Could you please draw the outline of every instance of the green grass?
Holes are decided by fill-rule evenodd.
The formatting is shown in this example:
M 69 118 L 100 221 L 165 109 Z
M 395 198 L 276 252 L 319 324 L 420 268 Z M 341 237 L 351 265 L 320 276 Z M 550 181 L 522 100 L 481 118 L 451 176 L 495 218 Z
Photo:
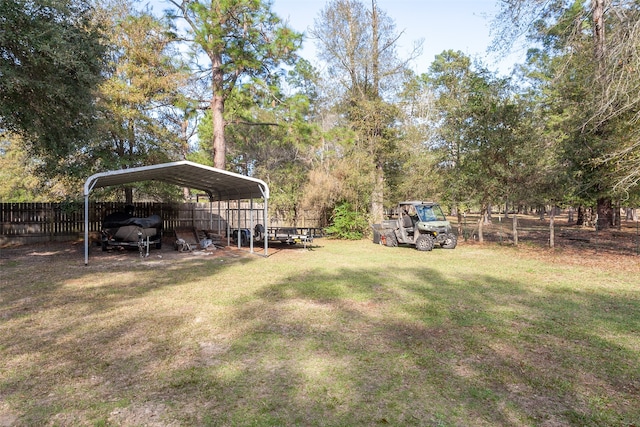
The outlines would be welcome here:
M 25 259 L 0 259 L 0 425 L 74 425 L 105 426 L 138 425 L 265 426 L 288 425 L 321 426 L 385 425 L 456 426 L 623 426 L 640 425 L 640 268 L 631 265 L 628 271 L 567 262 L 555 251 L 543 256 L 524 248 L 469 245 L 423 253 L 410 248 L 388 248 L 365 242 L 342 242 L 319 239 L 312 251 L 295 250 L 275 252 L 271 257 L 209 258 L 184 256 L 182 260 L 139 260 L 134 253 L 115 263 L 94 255 L 88 267 L 70 257 L 44 257 L 35 264 Z

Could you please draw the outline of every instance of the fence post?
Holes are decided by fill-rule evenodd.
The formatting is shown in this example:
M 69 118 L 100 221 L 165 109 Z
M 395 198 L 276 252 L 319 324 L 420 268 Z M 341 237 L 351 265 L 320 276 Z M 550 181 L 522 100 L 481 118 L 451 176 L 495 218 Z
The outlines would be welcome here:
M 595 252 L 597 255 L 598 251 L 598 215 L 596 212 L 595 219 Z
M 43 209 L 41 209 L 45 212 L 45 216 L 46 217 L 42 218 L 42 222 L 44 229 L 48 228 L 49 242 L 54 241 L 54 237 L 56 230 L 54 229 L 56 222 L 55 215 L 56 211 L 52 203 L 43 203 L 42 205 Z
M 550 223 L 549 227 L 550 227 L 549 231 L 550 235 L 549 240 L 549 244 L 550 248 L 554 248 L 555 246 L 555 224 L 554 226 L 555 218 L 555 206 L 553 206 L 550 213 Z

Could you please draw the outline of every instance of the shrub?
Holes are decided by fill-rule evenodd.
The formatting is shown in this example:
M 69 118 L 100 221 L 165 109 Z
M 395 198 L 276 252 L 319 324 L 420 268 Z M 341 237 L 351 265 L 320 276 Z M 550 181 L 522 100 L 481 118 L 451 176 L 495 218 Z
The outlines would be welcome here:
M 332 218 L 332 225 L 327 228 L 326 231 L 330 236 L 340 239 L 351 240 L 358 240 L 363 238 L 368 229 L 369 225 L 366 215 L 352 208 L 351 204 L 347 202 L 343 202 L 334 208 Z

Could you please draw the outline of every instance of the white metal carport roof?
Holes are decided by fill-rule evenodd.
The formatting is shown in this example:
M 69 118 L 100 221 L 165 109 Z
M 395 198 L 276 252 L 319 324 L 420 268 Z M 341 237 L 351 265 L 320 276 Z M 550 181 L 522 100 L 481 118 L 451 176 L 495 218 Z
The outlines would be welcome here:
M 206 192 L 212 200 L 238 200 L 260 198 L 264 199 L 265 220 L 267 216 L 267 201 L 269 197 L 269 189 L 267 184 L 262 180 L 211 167 L 188 161 L 175 162 L 97 173 L 89 177 L 84 183 L 85 211 L 85 265 L 88 264 L 89 229 L 88 216 L 89 194 L 95 188 L 121 185 L 141 181 L 159 181 L 185 187 L 197 189 Z M 265 239 L 265 256 L 267 253 L 267 239 Z

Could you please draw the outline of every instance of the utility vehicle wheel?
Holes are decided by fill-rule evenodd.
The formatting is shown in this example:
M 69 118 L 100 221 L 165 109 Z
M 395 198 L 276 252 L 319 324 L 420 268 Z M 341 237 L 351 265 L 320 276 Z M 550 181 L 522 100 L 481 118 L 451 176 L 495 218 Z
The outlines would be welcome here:
M 442 243 L 441 247 L 445 249 L 454 249 L 457 245 L 457 237 L 456 235 L 452 233 L 448 233 L 447 236 L 446 240 Z
M 386 246 L 391 247 L 396 247 L 398 244 L 397 239 L 394 232 L 392 231 L 391 231 L 387 233 L 386 232 L 385 239 Z
M 434 241 L 431 235 L 427 234 L 421 234 L 416 240 L 415 245 L 416 249 L 420 251 L 430 251 L 433 249 L 434 245 Z

